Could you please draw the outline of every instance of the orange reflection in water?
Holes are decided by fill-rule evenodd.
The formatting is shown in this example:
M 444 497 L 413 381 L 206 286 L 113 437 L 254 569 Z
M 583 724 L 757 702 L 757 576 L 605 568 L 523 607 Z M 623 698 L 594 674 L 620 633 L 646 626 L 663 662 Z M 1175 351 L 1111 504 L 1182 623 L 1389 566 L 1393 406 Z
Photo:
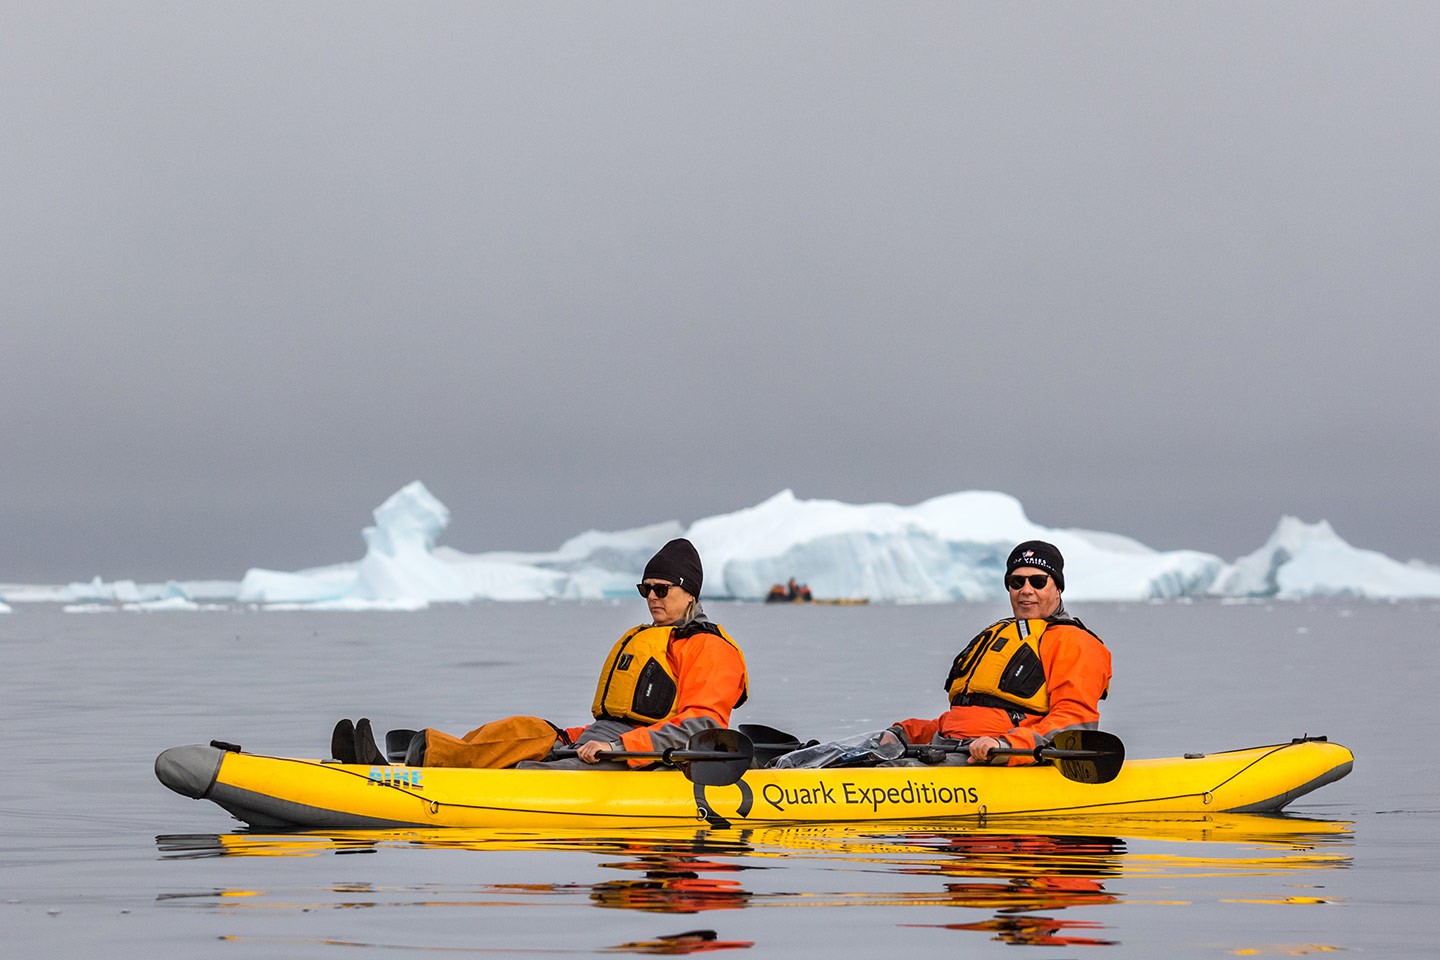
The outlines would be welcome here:
M 712 930 L 696 930 L 677 934 L 663 935 L 651 940 L 624 943 L 608 949 L 607 952 L 630 952 L 648 954 L 676 955 L 727 949 L 747 948 L 754 945 L 752 941 L 726 941 L 718 939 L 716 932 Z
M 765 867 L 744 862 L 756 852 L 744 835 L 701 830 L 685 838 L 617 838 L 592 840 L 592 851 L 630 858 L 600 863 L 601 868 L 640 873 L 644 876 L 602 881 L 591 886 L 590 900 L 599 907 L 664 913 L 689 914 L 712 910 L 736 909 L 747 906 L 754 895 L 737 880 L 727 876 Z
M 1118 941 L 1080 934 L 1075 931 L 1102 929 L 1103 925 L 1097 922 L 1073 920 L 1057 920 L 1046 916 L 999 916 L 977 923 L 930 925 L 941 929 L 971 931 L 989 933 L 993 939 L 1007 944 L 1049 946 L 1114 946 Z

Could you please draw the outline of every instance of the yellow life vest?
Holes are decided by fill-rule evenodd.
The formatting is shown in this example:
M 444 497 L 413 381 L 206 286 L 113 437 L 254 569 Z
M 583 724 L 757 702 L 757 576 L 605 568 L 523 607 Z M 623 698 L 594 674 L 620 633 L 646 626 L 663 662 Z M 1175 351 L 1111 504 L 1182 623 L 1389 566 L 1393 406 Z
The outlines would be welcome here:
M 953 705 L 992 706 L 1042 715 L 1048 712 L 1050 704 L 1043 664 L 1039 652 L 1040 642 L 1049 622 L 1042 619 L 1007 619 L 995 623 L 975 637 L 955 659 L 944 686 Z
M 620 638 L 609 653 L 601 670 L 592 706 L 592 715 L 597 719 L 629 720 L 645 724 L 660 722 L 675 715 L 678 679 L 670 666 L 667 652 L 675 627 L 642 625 L 632 629 Z M 738 647 L 719 625 L 706 622 L 705 629 L 694 632 L 714 632 L 740 652 Z M 746 699 L 743 693 L 736 707 Z

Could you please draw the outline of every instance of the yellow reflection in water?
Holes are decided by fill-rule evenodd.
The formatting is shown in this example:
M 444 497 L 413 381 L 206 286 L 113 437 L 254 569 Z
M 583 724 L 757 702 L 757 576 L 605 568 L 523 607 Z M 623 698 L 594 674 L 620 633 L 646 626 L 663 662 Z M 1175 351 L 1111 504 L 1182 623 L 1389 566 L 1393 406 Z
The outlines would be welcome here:
M 614 875 L 589 883 L 491 883 L 457 889 L 437 884 L 380 888 L 366 884 L 334 887 L 307 903 L 283 902 L 246 890 L 251 902 L 228 901 L 227 909 L 303 909 L 371 907 L 517 907 L 577 896 L 597 908 L 675 915 L 761 907 L 955 907 L 985 912 L 989 918 L 927 926 L 981 933 L 1008 944 L 1109 945 L 1104 922 L 1093 918 L 1058 919 L 1047 914 L 1072 908 L 1107 907 L 1116 903 L 1186 904 L 1186 899 L 1148 900 L 1123 892 L 1127 881 L 1280 876 L 1349 866 L 1350 823 L 1279 816 L 1219 814 L 1065 818 L 987 823 L 852 824 L 648 830 L 597 836 L 591 833 L 442 829 L 169 836 L 157 838 L 165 858 L 343 856 L 387 850 L 459 850 L 479 852 L 580 852 L 603 858 L 596 865 Z M 749 945 L 721 939 L 711 931 L 711 938 L 641 941 L 604 949 L 632 952 L 691 952 Z M 1324 896 L 1299 894 L 1218 902 L 1296 905 L 1327 904 Z M 217 893 L 173 894 L 162 899 L 216 908 Z M 768 870 L 764 883 L 747 882 L 747 872 Z M 819 889 L 839 876 L 843 889 Z

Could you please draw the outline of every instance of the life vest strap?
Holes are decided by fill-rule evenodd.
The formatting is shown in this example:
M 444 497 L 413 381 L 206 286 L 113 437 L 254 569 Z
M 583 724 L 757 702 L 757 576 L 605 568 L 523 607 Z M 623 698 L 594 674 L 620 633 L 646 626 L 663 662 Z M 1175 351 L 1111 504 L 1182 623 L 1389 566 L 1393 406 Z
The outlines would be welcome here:
M 1044 716 L 1045 712 L 1026 708 L 1013 702 L 1005 700 L 999 697 L 978 693 L 968 693 L 960 696 L 952 705 L 957 706 L 975 706 L 999 708 L 1013 714 L 1018 712 L 1035 716 Z

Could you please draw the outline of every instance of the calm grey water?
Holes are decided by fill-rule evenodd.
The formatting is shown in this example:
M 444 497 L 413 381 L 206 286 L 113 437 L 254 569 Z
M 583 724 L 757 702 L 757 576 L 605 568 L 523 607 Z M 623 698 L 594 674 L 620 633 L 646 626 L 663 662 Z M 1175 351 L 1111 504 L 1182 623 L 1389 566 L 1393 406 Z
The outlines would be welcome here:
M 1160 828 L 1126 821 L 1009 830 L 935 827 L 531 837 L 454 834 L 249 835 L 216 806 L 171 794 L 152 777 L 153 757 L 166 746 L 221 738 L 273 754 L 323 755 L 336 717 L 370 715 L 378 729 L 431 725 L 458 731 L 509 713 L 539 713 L 564 724 L 583 721 L 600 660 L 615 637 L 644 614 L 636 604 L 481 604 L 393 614 L 210 612 L 72 614 L 28 605 L 0 618 L 0 698 L 6 776 L 0 782 L 0 928 L 9 956 L 340 957 L 428 954 L 543 956 L 746 950 L 750 956 L 1007 956 L 1020 944 L 1033 956 L 1301 956 L 1341 950 L 1387 957 L 1432 956 L 1440 886 L 1440 734 L 1431 699 L 1440 671 L 1440 603 L 1089 604 L 1075 610 L 1113 649 L 1117 672 L 1102 726 L 1122 736 L 1132 757 L 1223 749 L 1323 733 L 1356 751 L 1356 772 L 1291 807 L 1288 839 L 1225 823 Z M 809 737 L 860 732 L 902 717 L 940 713 L 940 682 L 956 649 L 1000 610 L 986 606 L 773 607 L 718 603 L 709 610 L 745 647 L 753 677 L 752 699 L 735 720 L 766 723 Z M 695 943 L 661 939 L 700 929 L 716 939 Z

